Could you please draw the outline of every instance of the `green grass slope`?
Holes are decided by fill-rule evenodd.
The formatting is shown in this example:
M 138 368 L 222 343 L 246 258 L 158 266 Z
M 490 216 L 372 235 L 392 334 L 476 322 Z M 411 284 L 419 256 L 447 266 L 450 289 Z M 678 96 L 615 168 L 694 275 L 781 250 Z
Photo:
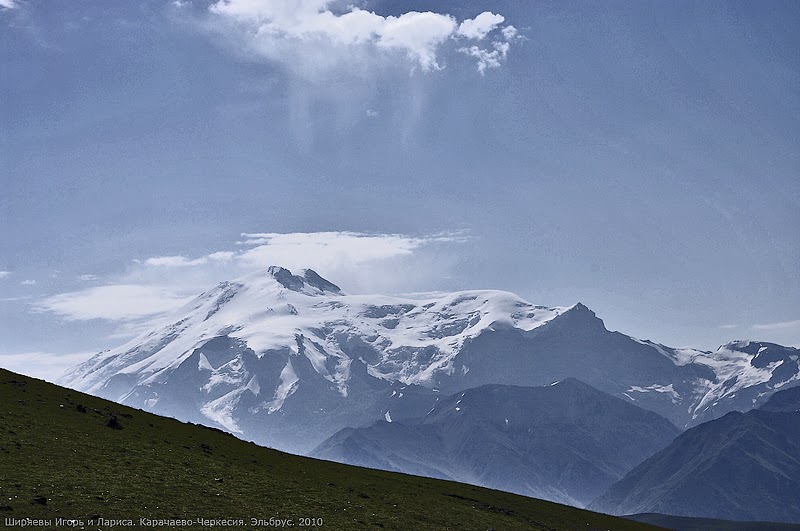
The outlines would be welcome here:
M 56 518 L 78 518 L 87 522 L 86 529 L 109 529 L 95 519 L 118 520 L 130 519 L 134 528 L 141 528 L 139 518 L 182 518 L 194 520 L 192 528 L 236 528 L 216 522 L 197 522 L 196 518 L 241 519 L 250 528 L 251 518 L 286 522 L 290 518 L 295 528 L 424 530 L 611 529 L 648 529 L 644 524 L 502 492 L 455 483 L 348 466 L 296 456 L 246 443 L 220 431 L 157 416 L 0 369 L 0 519 L 46 518 L 56 528 Z M 322 519 L 322 526 L 303 525 L 321 522 L 302 522 L 303 518 Z

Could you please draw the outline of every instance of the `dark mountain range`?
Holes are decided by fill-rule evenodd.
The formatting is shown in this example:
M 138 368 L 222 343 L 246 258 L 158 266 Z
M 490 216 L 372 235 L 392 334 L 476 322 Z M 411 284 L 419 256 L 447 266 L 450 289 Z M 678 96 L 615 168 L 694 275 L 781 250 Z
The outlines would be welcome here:
M 309 455 L 344 463 L 465 482 L 580 506 L 587 504 L 642 460 L 668 445 L 680 431 L 663 417 L 601 392 L 575 379 L 570 378 L 548 386 L 532 388 L 498 385 L 486 385 L 444 398 L 419 422 L 380 421 L 368 427 L 344 429 L 320 445 Z
M 775 393 L 762 410 L 753 410 L 746 413 L 732 412 L 719 419 L 695 427 L 682 434 L 671 444 L 635 468 L 590 505 L 590 509 L 613 514 L 660 513 L 681 516 L 800 523 L 800 412 L 795 410 L 798 391 L 794 388 Z
M 800 387 L 795 387 L 777 392 L 771 396 L 769 400 L 763 405 L 759 409 L 763 411 L 782 412 L 792 413 L 795 412 L 800 412 Z

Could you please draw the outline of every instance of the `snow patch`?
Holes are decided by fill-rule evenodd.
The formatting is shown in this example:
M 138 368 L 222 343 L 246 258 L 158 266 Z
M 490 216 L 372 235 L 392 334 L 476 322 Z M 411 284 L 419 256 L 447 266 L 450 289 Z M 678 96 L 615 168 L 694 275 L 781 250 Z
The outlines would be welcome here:
M 643 340 L 631 337 L 631 339 L 640 344 L 651 348 L 674 363 L 675 365 L 680 366 L 688 365 L 695 362 L 698 357 L 707 356 L 711 353 L 691 348 L 672 348 L 647 340 Z
M 749 348 L 751 341 L 736 341 L 721 347 L 712 355 L 697 357 L 696 362 L 711 368 L 716 375 L 716 382 L 708 381 L 701 386 L 701 397 L 695 406 L 692 418 L 696 419 L 701 412 L 718 403 L 724 398 L 730 398 L 742 389 L 767 384 L 771 381 L 775 370 L 783 364 L 785 360 L 780 360 L 773 362 L 762 368 L 752 365 L 752 355 L 739 349 Z M 800 369 L 787 380 L 775 383 L 774 388 L 776 389 L 800 378 Z
M 201 408 L 201 413 L 208 418 L 222 426 L 232 433 L 242 433 L 237 424 L 233 418 L 232 413 L 241 393 L 241 390 L 234 390 L 216 399 L 205 404 Z
M 250 391 L 253 395 L 258 396 L 260 393 L 260 385 L 258 381 L 257 376 L 253 376 L 247 384 L 246 389 Z
M 280 383 L 275 393 L 273 400 L 267 404 L 267 409 L 269 414 L 273 413 L 281 409 L 286 399 L 296 391 L 299 380 L 294 370 L 291 359 L 289 359 L 280 374 Z
M 199 371 L 206 370 L 213 371 L 214 369 L 212 365 L 210 363 L 205 355 L 201 352 L 199 356 L 198 369 Z
M 637 392 L 642 393 L 655 392 L 668 394 L 671 398 L 672 402 L 675 404 L 682 400 L 681 395 L 675 391 L 672 384 L 666 385 L 654 384 L 647 387 L 635 386 L 630 387 L 627 391 L 630 392 Z M 625 395 L 632 399 L 629 395 Z

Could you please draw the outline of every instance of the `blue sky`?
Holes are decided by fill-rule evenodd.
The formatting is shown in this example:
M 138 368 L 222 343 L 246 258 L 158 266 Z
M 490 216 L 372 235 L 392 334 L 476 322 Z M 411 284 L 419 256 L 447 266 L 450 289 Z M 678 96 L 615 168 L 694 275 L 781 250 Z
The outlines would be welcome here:
M 568 305 L 580 300 L 596 311 L 609 328 L 672 345 L 710 348 L 740 337 L 800 345 L 800 37 L 800 5 L 795 2 L 527 2 L 377 1 L 349 3 L 320 0 L 142 1 L 0 1 L 0 365 L 49 376 L 90 353 L 115 346 L 146 325 L 149 318 L 217 282 L 272 263 L 313 267 L 350 292 L 494 288 L 510 290 L 537 304 Z

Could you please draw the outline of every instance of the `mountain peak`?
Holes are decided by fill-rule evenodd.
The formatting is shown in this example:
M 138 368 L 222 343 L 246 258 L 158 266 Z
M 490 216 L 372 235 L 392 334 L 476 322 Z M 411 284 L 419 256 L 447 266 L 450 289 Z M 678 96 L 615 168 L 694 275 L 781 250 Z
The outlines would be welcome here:
M 312 269 L 306 269 L 301 272 L 303 277 L 308 284 L 321 290 L 330 292 L 341 293 L 341 289 L 336 285 L 321 276 Z
M 588 308 L 587 306 L 580 302 L 578 302 L 567 309 L 566 313 L 571 313 L 575 315 L 582 315 L 588 318 L 597 318 L 595 312 Z
M 559 316 L 555 321 L 565 325 L 571 326 L 580 324 L 584 328 L 600 331 L 606 331 L 605 326 L 603 321 L 593 311 L 583 304 L 578 302 Z
M 288 269 L 281 266 L 274 265 L 267 268 L 267 273 L 275 280 L 285 288 L 290 290 L 309 294 L 315 290 L 319 292 L 341 294 L 341 289 L 336 285 L 321 276 L 312 269 L 302 269 L 299 275 L 295 275 Z

